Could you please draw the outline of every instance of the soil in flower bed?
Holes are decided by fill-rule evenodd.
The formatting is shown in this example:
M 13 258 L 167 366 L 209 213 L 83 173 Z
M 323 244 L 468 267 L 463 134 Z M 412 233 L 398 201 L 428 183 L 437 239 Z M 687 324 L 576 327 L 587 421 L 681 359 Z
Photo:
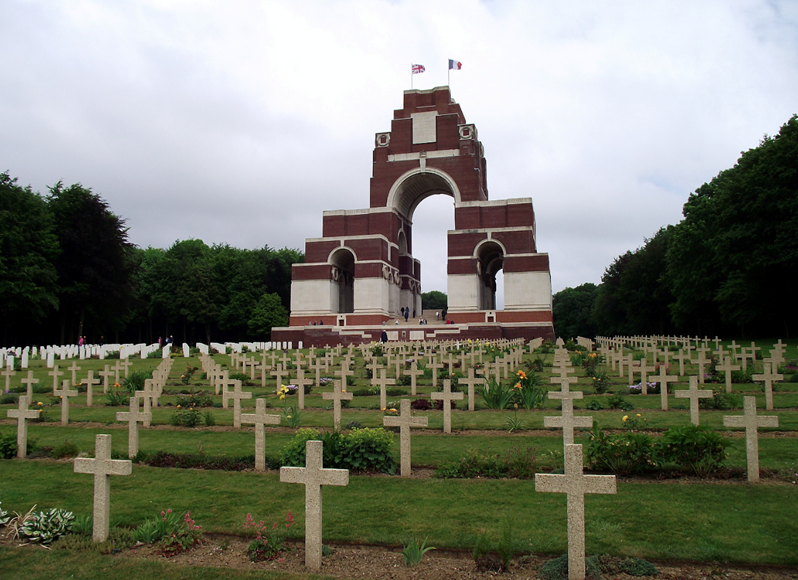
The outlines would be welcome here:
M 514 559 L 506 573 L 479 572 L 469 551 L 434 550 L 427 553 L 419 565 L 412 567 L 403 566 L 401 548 L 358 545 L 328 545 L 333 552 L 324 558 L 319 574 L 340 579 L 447 580 L 455 578 L 459 580 L 536 579 L 540 569 L 550 558 L 545 556 L 531 555 Z M 245 553 L 249 540 L 233 536 L 209 535 L 203 544 L 183 553 L 168 558 L 161 556 L 153 546 L 141 546 L 122 553 L 119 557 L 156 559 L 178 565 L 208 566 L 247 570 L 265 570 L 295 573 L 309 573 L 304 564 L 304 548 L 302 542 L 285 542 L 288 549 L 283 551 L 279 559 L 255 563 L 250 562 Z M 798 580 L 798 571 L 784 568 L 731 566 L 717 563 L 706 564 L 698 563 L 663 564 L 654 562 L 660 572 L 659 580 L 702 580 L 711 578 L 729 580 Z M 624 574 L 602 574 L 603 580 L 630 580 L 635 577 Z

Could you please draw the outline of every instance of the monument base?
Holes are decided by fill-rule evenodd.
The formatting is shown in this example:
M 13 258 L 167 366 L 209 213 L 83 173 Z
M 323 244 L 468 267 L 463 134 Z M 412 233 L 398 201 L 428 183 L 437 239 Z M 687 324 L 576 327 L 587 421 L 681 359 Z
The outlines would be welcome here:
M 528 341 L 538 337 L 554 341 L 554 332 L 552 322 L 525 322 L 523 323 L 480 323 L 415 325 L 406 323 L 400 324 L 345 326 L 324 325 L 297 326 L 273 328 L 271 334 L 271 342 L 291 342 L 295 345 L 301 343 L 306 348 L 311 347 L 315 348 L 338 345 L 356 345 L 364 343 L 379 342 L 382 332 L 386 332 L 389 342 L 404 341 L 436 341 L 493 340 L 522 338 Z

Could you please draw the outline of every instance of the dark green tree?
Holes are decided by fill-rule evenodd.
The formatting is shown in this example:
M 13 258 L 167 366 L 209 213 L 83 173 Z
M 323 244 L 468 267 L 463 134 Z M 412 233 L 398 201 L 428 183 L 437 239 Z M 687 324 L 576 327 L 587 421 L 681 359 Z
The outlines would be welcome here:
M 789 282 L 798 265 L 798 116 L 793 116 L 774 137 L 765 136 L 757 148 L 744 152 L 735 166 L 722 172 L 709 183 L 700 187 L 685 204 L 683 221 L 679 224 L 668 254 L 668 279 L 676 299 L 672 310 L 676 321 L 683 324 L 712 317 L 721 325 L 743 332 L 788 335 L 798 318 L 792 305 L 795 290 Z
M 599 288 L 593 283 L 586 283 L 574 288 L 566 288 L 554 294 L 552 304 L 555 332 L 557 336 L 562 337 L 566 340 L 580 336 L 591 338 L 595 336 L 595 328 L 592 316 L 593 307 Z
M 288 310 L 284 307 L 280 298 L 275 292 L 269 294 L 265 294 L 261 297 L 252 311 L 252 315 L 248 323 L 248 329 L 251 336 L 257 340 L 264 341 L 270 339 L 271 328 L 288 326 L 289 320 L 289 315 Z
M 99 339 L 99 335 L 118 331 L 130 320 L 135 304 L 135 295 L 133 285 L 133 247 L 129 242 L 124 220 L 112 213 L 104 199 L 78 183 L 66 188 L 60 182 L 51 187 L 47 202 L 54 219 L 55 232 L 58 238 L 61 251 L 54 264 L 58 273 L 60 329 L 61 341 L 73 342 L 90 327 L 90 338 Z
M 58 240 L 54 232 L 54 223 L 45 200 L 29 188 L 19 186 L 16 179 L 10 177 L 8 172 L 0 173 L 0 316 L 3 328 L 3 345 L 20 340 L 27 341 L 34 337 L 19 332 L 40 320 L 58 307 L 57 271 L 54 264 L 59 252 Z M 10 330 L 14 331 L 12 337 L 8 334 Z
M 425 292 L 421 294 L 422 302 L 422 310 L 445 310 L 447 307 L 447 295 L 442 292 L 433 290 L 429 292 Z

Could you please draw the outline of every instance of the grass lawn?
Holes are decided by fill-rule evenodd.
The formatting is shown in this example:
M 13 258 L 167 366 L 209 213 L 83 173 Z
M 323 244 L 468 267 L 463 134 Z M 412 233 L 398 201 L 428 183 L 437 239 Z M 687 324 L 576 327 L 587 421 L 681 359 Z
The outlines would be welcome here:
M 680 480 L 667 482 L 638 481 L 618 483 L 617 496 L 586 496 L 586 537 L 588 554 L 606 553 L 664 560 L 726 561 L 735 563 L 798 565 L 798 521 L 794 516 L 798 486 L 772 480 L 757 484 Z M 472 548 L 482 533 L 497 539 L 508 525 L 517 544 L 539 553 L 558 554 L 567 551 L 565 495 L 534 492 L 534 481 L 476 479 L 458 480 L 351 475 L 349 487 L 324 489 L 324 540 L 399 545 L 412 532 L 439 547 Z M 227 472 L 154 468 L 136 464 L 130 477 L 112 477 L 112 523 L 133 527 L 163 510 L 188 511 L 206 531 L 240 534 L 246 513 L 268 522 L 281 520 L 289 509 L 296 515 L 295 538 L 304 535 L 304 487 L 279 483 L 278 473 Z M 559 414 L 557 401 L 547 400 L 543 409 L 516 411 L 526 430 L 508 434 L 507 422 L 516 412 L 483 409 L 469 414 L 461 402 L 451 418 L 455 434 L 443 436 L 441 411 L 413 411 L 429 418 L 429 430 L 414 431 L 412 442 L 414 466 L 438 466 L 474 450 L 499 453 L 516 448 L 534 447 L 540 468 L 562 467 L 562 439 L 559 430 L 543 430 L 543 417 Z M 93 478 L 73 472 L 72 461 L 34 460 L 0 460 L 0 500 L 4 509 L 25 512 L 35 503 L 40 510 L 56 506 L 87 515 L 91 513 Z M 177 572 L 159 564 L 92 555 L 55 552 L 29 559 L 27 552 L 0 548 L 2 578 L 50 577 L 46 570 L 79 569 L 82 578 L 99 578 L 110 566 L 115 574 L 134 573 L 137 578 L 225 578 L 224 571 L 204 569 Z M 36 394 L 50 421 L 29 423 L 29 437 L 40 446 L 54 447 L 67 440 L 93 455 L 95 434 L 112 433 L 114 450 L 123 454 L 127 451 L 127 425 L 115 422 L 115 413 L 127 408 L 106 406 L 106 397 L 95 393 L 95 406 L 87 408 L 84 394 L 71 401 L 69 426 L 61 427 L 59 401 L 45 392 Z M 798 383 L 778 383 L 774 390 L 775 412 L 764 412 L 764 394 L 760 383 L 734 384 L 736 395 L 756 395 L 760 414 L 779 416 L 779 427 L 759 439 L 761 468 L 798 471 Z M 576 403 L 577 414 L 592 416 L 599 428 L 620 429 L 623 415 L 640 413 L 652 435 L 689 422 L 688 402 L 670 396 L 670 412 L 660 411 L 660 395 L 626 395 L 626 380 L 611 372 L 612 388 L 635 407 L 632 411 L 584 409 L 590 400 L 607 405 L 611 395 L 594 395 L 590 378 L 577 369 L 579 381 L 572 389 L 585 391 L 585 399 Z M 147 452 L 204 453 L 209 455 L 242 456 L 254 455 L 254 435 L 251 426 L 240 430 L 205 428 L 140 430 L 140 449 Z M 186 365 L 199 366 L 199 359 L 176 359 L 160 407 L 153 410 L 153 424 L 169 424 L 181 389 L 210 389 L 198 372 L 187 387 L 179 379 Z M 743 414 L 738 409 L 701 411 L 701 424 L 725 432 L 732 443 L 726 466 L 741 468 L 746 464 L 744 438 L 723 427 L 723 416 Z M 365 427 L 380 427 L 384 416 L 377 395 L 358 396 L 343 413 L 342 424 L 356 421 Z M 308 394 L 300 425 L 331 429 L 332 412 L 320 393 L 333 391 L 330 384 Z M 251 412 L 256 397 L 265 397 L 276 415 L 297 400 L 289 396 L 284 403 L 275 396 L 274 378 L 262 389 L 259 379 L 244 387 L 254 398 L 244 402 L 244 412 Z M 275 458 L 294 433 L 283 430 L 266 432 L 266 454 Z M 220 408 L 221 397 L 213 396 L 214 406 L 200 409 L 213 414 L 217 427 L 232 426 L 233 410 Z M 7 411 L 17 406 L 8 400 L 0 405 L 0 435 L 15 433 L 15 422 L 4 420 Z M 116 361 L 80 360 L 79 379 Z M 361 357 L 356 357 L 356 380 L 349 390 L 369 388 Z M 53 385 L 43 361 L 31 361 L 33 371 L 43 387 Z M 159 359 L 134 360 L 134 370 L 154 369 Z M 433 389 L 429 378 L 421 381 L 418 398 L 428 398 Z M 552 390 L 550 367 L 541 372 L 541 383 Z M 230 356 L 216 355 L 216 362 L 230 366 Z M 798 357 L 797 347 L 788 347 L 787 360 Z M 576 442 L 587 444 L 586 432 L 577 432 Z M 16 385 L 26 374 L 19 371 L 11 380 Z M 258 573 L 259 578 L 292 578 Z M 696 374 L 696 365 L 688 365 L 688 373 Z M 686 378 L 674 388 L 687 388 Z M 322 375 L 333 376 L 337 366 Z M 538 357 L 526 355 L 525 363 Z

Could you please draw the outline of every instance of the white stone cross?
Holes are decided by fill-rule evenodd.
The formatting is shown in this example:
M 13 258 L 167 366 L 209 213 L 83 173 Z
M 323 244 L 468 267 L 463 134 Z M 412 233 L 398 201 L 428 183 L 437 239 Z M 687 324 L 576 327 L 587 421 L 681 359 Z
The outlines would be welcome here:
M 380 409 L 384 411 L 387 406 L 387 398 L 386 387 L 389 385 L 396 385 L 395 379 L 386 377 L 387 372 L 385 368 L 380 368 L 380 375 L 378 379 L 374 374 L 371 380 L 371 384 L 374 386 L 379 386 L 380 390 Z
M 53 389 L 54 393 L 58 387 L 59 381 L 59 377 L 64 375 L 64 372 L 59 372 L 58 365 L 54 365 L 51 371 L 50 370 L 47 374 L 53 378 Z
M 416 361 L 412 361 L 410 370 L 405 370 L 404 374 L 411 377 L 411 395 L 416 397 L 417 391 L 417 377 L 424 375 L 424 371 L 419 369 L 418 368 Z
M 664 412 L 668 410 L 668 382 L 676 382 L 679 378 L 674 375 L 667 375 L 667 369 L 665 364 L 660 364 L 660 375 L 652 375 L 652 380 L 660 385 L 661 408 Z
M 680 369 L 679 376 L 684 376 L 685 372 L 685 362 L 693 363 L 692 362 L 689 351 L 685 352 L 685 349 L 680 349 L 679 353 L 672 355 L 672 358 L 679 361 Z
M 77 384 L 77 372 L 81 370 L 81 367 L 77 366 L 77 362 L 73 360 L 73 363 L 66 369 L 71 372 L 71 383 L 73 386 Z
M 641 376 L 641 395 L 647 395 L 648 393 L 647 380 L 648 382 L 648 373 L 654 370 L 654 368 L 648 366 L 648 362 L 646 358 L 642 358 L 639 362 L 637 366 L 636 372 L 639 372 Z
M 744 399 L 744 416 L 724 416 L 723 421 L 725 427 L 744 427 L 746 431 L 746 449 L 748 482 L 756 482 L 760 480 L 759 468 L 758 427 L 778 427 L 778 416 L 757 416 L 756 405 L 756 397 L 747 395 Z
M 129 412 L 116 412 L 116 420 L 122 422 L 129 422 L 129 430 L 128 453 L 131 458 L 137 454 L 139 449 L 139 422 L 151 421 L 152 417 L 150 411 L 139 411 L 139 401 L 137 397 L 130 397 L 129 402 Z
M 228 391 L 226 394 L 226 398 L 233 399 L 234 423 L 234 427 L 238 429 L 241 425 L 241 401 L 247 399 L 251 399 L 253 395 L 252 392 L 244 391 L 241 390 L 241 380 L 234 380 L 234 387 L 233 391 Z M 223 400 L 225 397 L 225 393 L 223 395 Z
M 698 371 L 698 375 L 699 383 L 703 385 L 705 381 L 704 372 L 705 367 L 711 362 L 706 359 L 705 353 L 707 349 L 701 348 L 697 349 L 698 355 L 697 363 Z
M 39 410 L 33 409 L 28 409 L 28 402 L 27 397 L 21 396 L 18 400 L 18 409 L 11 409 L 7 411 L 8 418 L 16 418 L 18 422 L 17 429 L 17 458 L 25 458 L 27 454 L 27 419 L 37 419 L 39 415 Z
M 437 389 L 438 373 L 438 369 L 443 369 L 444 365 L 440 363 L 437 363 L 435 356 L 430 356 L 430 359 L 426 366 L 426 368 L 432 369 L 432 387 Z
M 459 379 L 458 384 L 465 384 L 468 388 L 468 410 L 473 412 L 475 409 L 475 388 L 477 384 L 484 385 L 486 381 L 484 378 L 478 377 L 475 376 L 475 370 L 473 367 L 469 367 L 468 372 L 468 377 Z
M 129 368 L 134 364 L 128 360 L 130 359 L 126 356 L 117 363 L 121 370 L 124 370 L 124 375 L 127 379 L 129 375 Z
M 104 365 L 104 370 L 97 373 L 102 378 L 103 386 L 103 394 L 107 394 L 109 386 L 109 378 L 113 373 L 110 368 L 110 365 Z
M 221 374 L 221 376 L 217 375 L 216 384 L 216 395 L 221 391 L 223 408 L 228 408 L 228 387 L 235 388 L 235 384 L 241 382 L 234 379 L 229 379 L 229 370 L 224 370 Z
M 562 416 L 544 416 L 544 427 L 553 428 L 563 428 L 563 441 L 566 446 L 573 444 L 574 438 L 574 428 L 590 428 L 593 423 L 593 417 L 587 416 L 575 417 L 573 413 L 573 399 L 582 399 L 584 395 L 582 391 L 571 391 L 563 392 L 549 391 L 548 398 L 553 400 L 560 399 L 562 402 Z
M 256 399 L 255 414 L 241 414 L 240 423 L 249 424 L 254 424 L 255 428 L 255 470 L 260 471 L 265 471 L 265 425 L 270 424 L 275 425 L 279 424 L 281 419 L 279 415 L 266 414 L 266 400 L 262 398 Z
M 40 383 L 39 379 L 33 378 L 33 371 L 29 370 L 26 379 L 21 379 L 21 383 L 27 387 L 27 397 L 28 405 L 33 405 L 33 385 Z
M 317 570 L 321 567 L 322 553 L 322 485 L 347 486 L 349 482 L 349 471 L 345 469 L 323 469 L 323 442 L 316 440 L 308 440 L 306 444 L 306 467 L 280 467 L 280 481 L 284 483 L 296 483 L 305 485 L 305 565 L 312 570 Z
M 350 369 L 350 363 L 349 359 L 342 359 L 341 362 L 341 369 L 338 371 L 334 371 L 334 374 L 340 377 L 342 385 L 347 385 L 347 376 L 353 376 L 355 372 Z
M 87 407 L 91 407 L 93 403 L 93 385 L 100 385 L 100 379 L 95 379 L 93 371 L 88 371 L 88 375 L 87 378 L 81 381 L 81 384 L 85 384 L 87 387 L 86 396 L 87 394 Z
M 545 474 L 535 474 L 535 491 L 542 492 L 567 493 L 568 548 L 568 580 L 585 580 L 585 526 L 584 497 L 585 493 L 604 494 L 616 494 L 616 477 L 608 475 L 583 475 L 582 446 L 570 444 L 565 447 L 565 475 Z
M 135 391 L 134 395 L 143 401 L 143 408 L 145 415 L 143 423 L 143 427 L 150 427 L 152 414 L 151 415 L 151 410 L 154 395 L 151 389 L 151 384 L 145 380 L 144 390 L 140 391 Z
M 447 379 L 443 379 L 443 392 L 435 392 L 431 393 L 431 400 L 441 400 L 443 403 L 443 411 L 444 415 L 443 428 L 444 433 L 451 433 L 451 401 L 457 400 L 461 400 L 465 397 L 462 392 L 451 392 L 451 381 Z
M 61 422 L 62 426 L 68 425 L 69 417 L 69 398 L 77 396 L 79 393 L 77 389 L 73 390 L 69 389 L 70 384 L 70 380 L 62 380 L 62 390 L 54 389 L 54 395 L 61 397 Z
M 74 463 L 74 473 L 94 474 L 93 540 L 97 543 L 105 541 L 109 534 L 110 506 L 110 475 L 130 475 L 132 471 L 132 462 L 128 460 L 111 460 L 111 435 L 105 434 L 96 434 L 95 458 L 75 458 Z
M 760 375 L 753 375 L 751 380 L 758 381 L 763 381 L 764 383 L 765 398 L 766 404 L 766 410 L 773 410 L 773 394 L 772 387 L 774 381 L 781 381 L 784 379 L 784 375 L 772 372 L 772 367 L 770 363 L 764 363 L 764 372 Z
M 685 398 L 690 399 L 690 408 L 691 422 L 695 425 L 699 425 L 699 398 L 713 398 L 713 393 L 711 389 L 698 390 L 698 377 L 694 376 L 689 376 L 690 386 L 688 390 L 678 390 L 674 391 L 675 398 Z
M 731 375 L 732 371 L 737 371 L 741 370 L 740 365 L 733 365 L 731 357 L 725 356 L 722 364 L 718 364 L 715 368 L 719 371 L 723 371 L 725 374 L 725 378 L 726 392 L 731 394 L 732 390 L 732 377 Z
M 406 477 L 410 476 L 412 471 L 411 464 L 411 427 L 428 427 L 428 417 L 411 417 L 411 403 L 409 399 L 402 399 L 400 403 L 401 414 L 397 417 L 383 417 L 383 426 L 400 427 L 400 473 L 402 477 Z
M 297 385 L 298 407 L 300 410 L 304 410 L 305 406 L 305 386 L 309 386 L 314 384 L 313 380 L 305 378 L 305 370 L 300 366 L 297 367 L 297 376 L 293 383 Z
M 561 376 L 554 376 L 550 377 L 550 382 L 553 384 L 560 384 L 561 388 L 561 391 L 565 393 L 570 392 L 570 384 L 575 384 L 579 381 L 577 377 L 570 377 L 564 374 L 559 375 Z
M 326 392 L 321 395 L 324 400 L 333 400 L 334 431 L 340 431 L 341 425 L 341 400 L 352 400 L 354 394 L 346 392 L 346 390 L 342 388 L 340 381 L 334 381 L 334 390 L 332 393 Z

